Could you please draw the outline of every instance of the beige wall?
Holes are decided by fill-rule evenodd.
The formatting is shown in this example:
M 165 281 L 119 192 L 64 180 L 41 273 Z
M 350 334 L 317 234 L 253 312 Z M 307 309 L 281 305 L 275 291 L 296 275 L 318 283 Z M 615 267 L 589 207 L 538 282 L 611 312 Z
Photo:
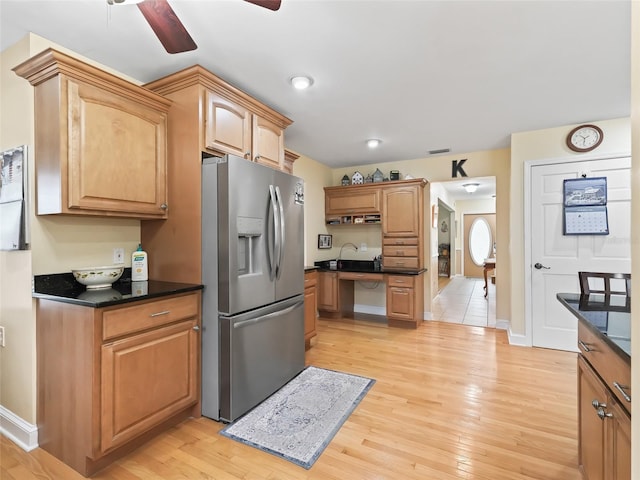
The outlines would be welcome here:
M 6 328 L 6 346 L 0 349 L 0 404 L 27 422 L 36 424 L 35 302 L 31 297 L 33 275 L 66 272 L 77 266 L 113 264 L 113 247 L 125 247 L 126 266 L 130 266 L 130 254 L 140 241 L 140 222 L 136 220 L 79 218 L 68 216 L 36 216 L 34 198 L 34 120 L 33 89 L 29 82 L 17 76 L 11 69 L 18 64 L 50 46 L 80 58 L 113 73 L 118 73 L 34 35 L 29 35 L 20 42 L 0 53 L 0 96 L 2 100 L 0 107 L 0 151 L 24 144 L 28 145 L 28 164 L 30 180 L 30 206 L 31 250 L 16 252 L 0 251 L 0 324 Z
M 511 194 L 509 198 L 510 208 L 510 225 L 509 250 L 511 258 L 511 278 L 515 280 L 512 292 L 511 331 L 515 334 L 530 337 L 530 332 L 526 331 L 525 281 L 529 272 L 525 262 L 525 242 L 530 241 L 524 237 L 524 221 L 525 216 L 524 191 L 525 165 L 551 161 L 556 163 L 619 156 L 629 156 L 631 149 L 631 134 L 629 118 L 593 122 L 602 128 L 605 139 L 595 152 L 579 154 L 568 149 L 565 142 L 567 133 L 576 125 L 570 125 L 534 131 L 511 134 Z M 499 276 L 503 270 L 499 270 Z

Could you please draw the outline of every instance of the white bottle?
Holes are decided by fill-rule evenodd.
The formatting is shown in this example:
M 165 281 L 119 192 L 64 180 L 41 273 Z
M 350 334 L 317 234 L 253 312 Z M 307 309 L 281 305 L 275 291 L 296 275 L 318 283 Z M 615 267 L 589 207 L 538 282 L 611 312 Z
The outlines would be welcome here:
M 137 250 L 132 253 L 131 272 L 131 281 L 148 281 L 148 270 L 147 253 L 141 249 L 143 248 L 140 243 Z

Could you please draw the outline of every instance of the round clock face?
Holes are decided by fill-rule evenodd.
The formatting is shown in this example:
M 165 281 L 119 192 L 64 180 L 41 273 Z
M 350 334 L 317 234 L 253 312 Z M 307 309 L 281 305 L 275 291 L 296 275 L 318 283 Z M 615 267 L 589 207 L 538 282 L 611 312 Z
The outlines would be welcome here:
M 567 136 L 567 146 L 572 150 L 578 152 L 587 152 L 592 150 L 599 146 L 603 139 L 603 133 L 601 129 L 594 125 L 583 125 L 573 129 Z

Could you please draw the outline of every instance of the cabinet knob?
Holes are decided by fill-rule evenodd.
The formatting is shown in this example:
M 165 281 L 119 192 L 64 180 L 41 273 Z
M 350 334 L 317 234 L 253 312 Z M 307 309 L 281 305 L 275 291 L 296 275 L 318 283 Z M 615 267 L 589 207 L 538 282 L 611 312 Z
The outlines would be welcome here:
M 244 155 L 245 159 L 249 159 L 251 155 L 251 152 L 246 152 Z
M 256 155 L 254 158 L 255 161 L 258 161 L 261 157 L 260 155 Z
M 198 331 L 200 330 L 200 327 L 197 325 L 196 324 L 193 328 L 193 330 Z
M 605 408 L 608 406 L 604 403 L 600 403 L 597 399 L 593 399 L 592 401 L 592 405 L 594 409 Z
M 164 203 L 160 205 L 160 209 L 165 210 L 169 209 L 168 208 L 168 205 L 165 203 Z
M 597 414 L 600 419 L 603 420 L 608 417 L 613 417 L 613 415 L 612 413 L 608 413 L 604 410 L 605 409 L 601 407 L 597 409 Z

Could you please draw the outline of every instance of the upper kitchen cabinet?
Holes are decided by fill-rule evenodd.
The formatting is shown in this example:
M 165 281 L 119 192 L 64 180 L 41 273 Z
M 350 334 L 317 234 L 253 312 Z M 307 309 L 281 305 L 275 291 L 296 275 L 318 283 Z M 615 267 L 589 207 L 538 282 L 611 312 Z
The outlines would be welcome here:
M 424 197 L 423 192 L 426 181 L 423 179 L 414 180 L 400 184 L 385 186 L 382 193 L 382 230 L 383 236 L 416 237 L 422 234 L 423 216 L 424 209 L 423 205 Z
M 12 69 L 16 74 L 26 79 L 34 86 L 35 104 L 35 162 L 37 214 L 68 214 L 138 218 L 167 218 L 167 121 L 171 101 L 157 94 L 53 49 L 48 49 Z
M 352 217 L 362 218 L 362 223 L 375 223 L 379 223 L 380 219 L 381 189 L 379 185 L 369 184 L 363 185 L 328 187 L 324 187 L 325 195 L 325 213 L 327 224 L 339 224 L 350 223 L 356 220 Z M 365 215 L 371 217 L 365 219 Z
M 279 170 L 286 170 L 284 142 L 284 131 L 293 121 L 270 108 L 201 67 L 196 65 L 150 83 L 146 87 L 158 93 L 174 98 L 174 93 L 185 92 L 194 85 L 198 85 L 198 103 L 184 97 L 189 103 L 182 106 L 186 108 L 195 108 L 194 112 L 200 111 L 199 101 L 202 101 L 203 118 L 201 118 L 199 127 L 202 132 L 200 149 L 215 155 L 234 154 Z

